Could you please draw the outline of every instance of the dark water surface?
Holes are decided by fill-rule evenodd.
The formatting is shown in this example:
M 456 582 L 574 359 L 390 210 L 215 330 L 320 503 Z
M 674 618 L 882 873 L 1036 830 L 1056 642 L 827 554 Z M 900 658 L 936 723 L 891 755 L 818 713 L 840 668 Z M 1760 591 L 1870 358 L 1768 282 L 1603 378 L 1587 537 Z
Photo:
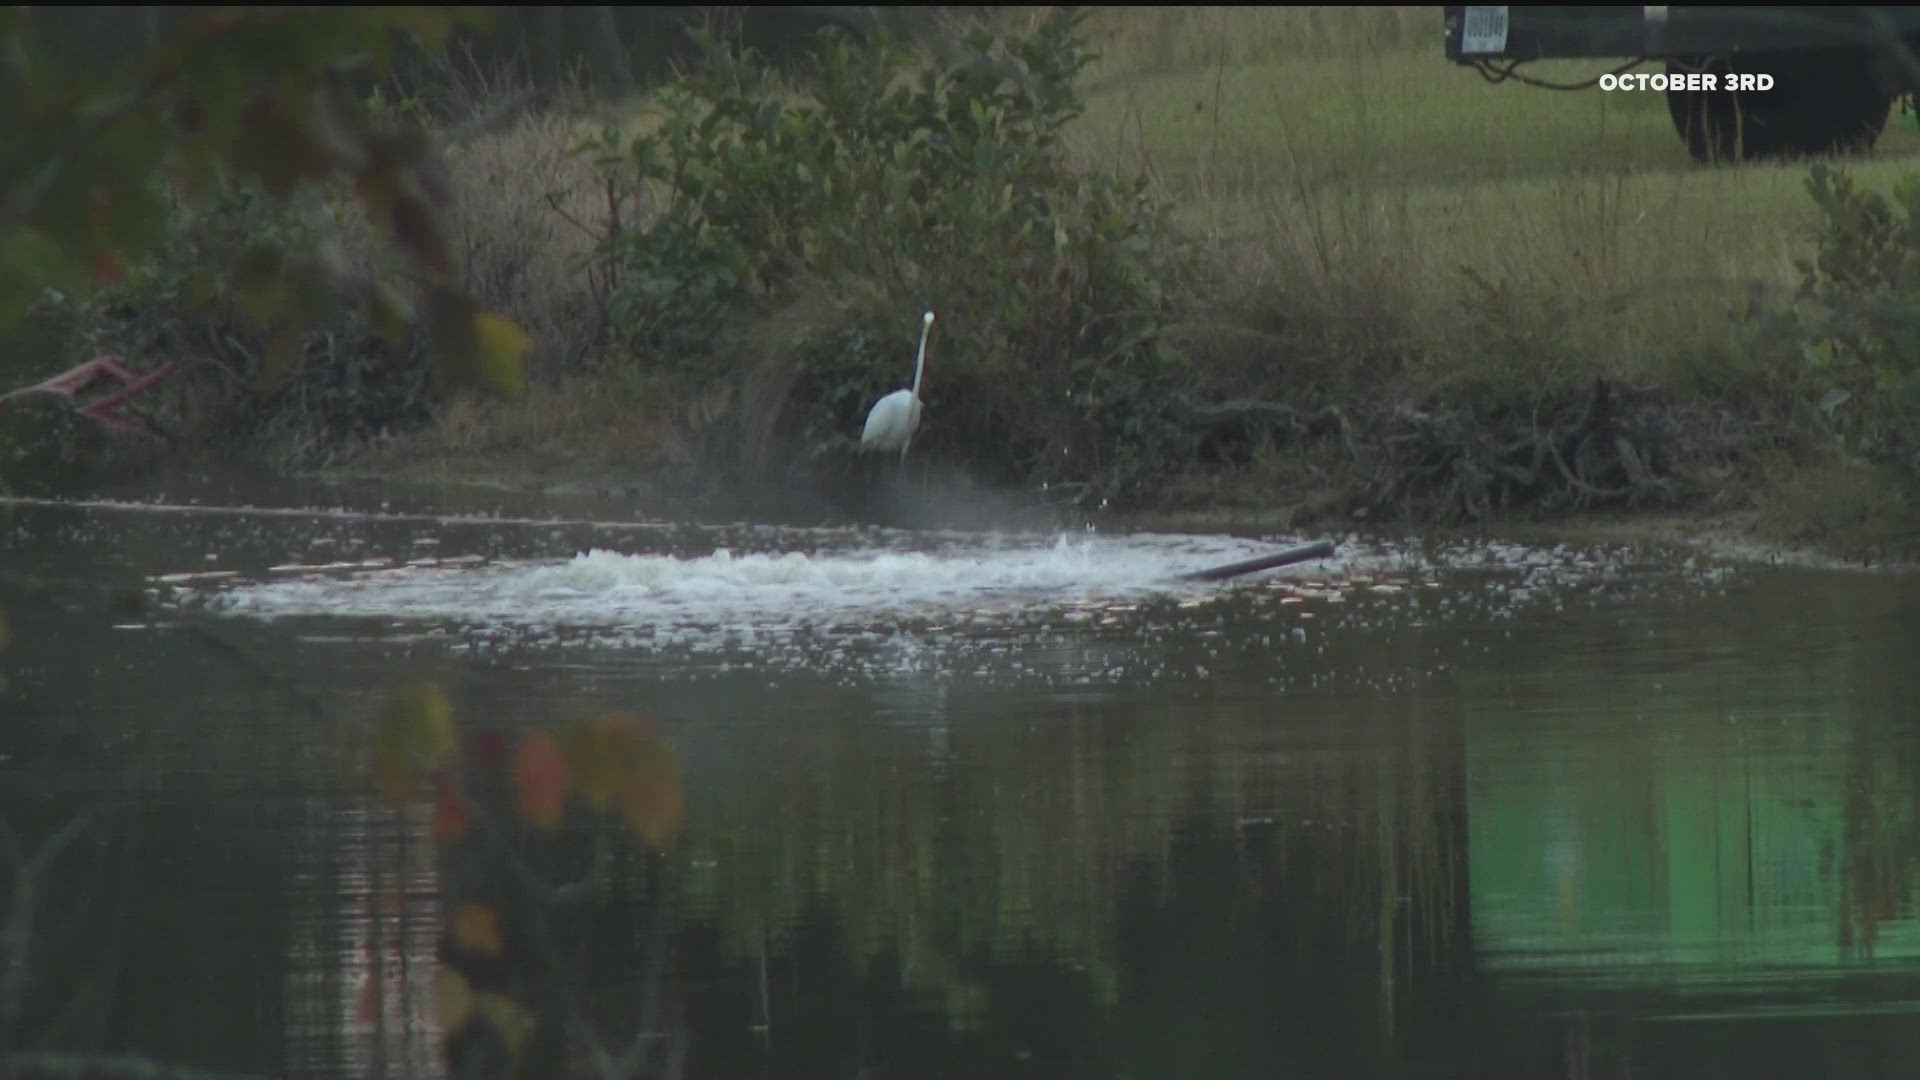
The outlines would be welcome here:
M 0 654 L 0 917 L 28 963 L 0 969 L 0 1048 L 129 1053 L 204 1068 L 288 1076 L 438 1076 L 434 953 L 444 915 L 422 818 L 397 816 L 343 782 L 339 760 L 396 685 L 428 679 L 446 688 L 461 726 L 522 730 L 617 711 L 654 717 L 681 759 L 688 806 L 667 853 L 624 852 L 594 887 L 548 911 L 565 1005 L 524 1050 L 532 1074 L 650 1075 L 804 1077 L 1906 1076 L 1920 1059 L 1920 706 L 1920 584 L 1910 577 L 1710 563 L 1674 553 L 1458 546 L 1409 550 L 1348 539 L 1333 563 L 1228 587 L 1167 585 L 1168 577 L 1300 539 L 957 533 L 627 522 L 618 508 L 481 516 L 184 510 L 13 502 L 0 507 L 9 647 Z

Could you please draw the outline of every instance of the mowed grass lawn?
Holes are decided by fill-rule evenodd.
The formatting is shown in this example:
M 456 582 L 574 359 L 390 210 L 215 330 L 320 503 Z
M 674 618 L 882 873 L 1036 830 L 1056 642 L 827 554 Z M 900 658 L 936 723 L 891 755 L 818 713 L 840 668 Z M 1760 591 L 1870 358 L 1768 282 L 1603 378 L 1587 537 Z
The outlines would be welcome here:
M 1096 9 L 1088 25 L 1101 58 L 1086 76 L 1088 110 L 1070 136 L 1081 161 L 1154 178 L 1221 258 L 1241 309 L 1364 327 L 1374 342 L 1444 368 L 1465 361 L 1484 366 L 1503 340 L 1516 374 L 1590 378 L 1595 369 L 1626 377 L 1696 375 L 1713 382 L 1742 376 L 1737 326 L 1758 303 L 1785 303 L 1800 281 L 1793 261 L 1813 250 L 1806 164 L 1704 168 L 1688 159 L 1657 92 L 1551 91 L 1511 82 L 1495 85 L 1444 58 L 1438 7 Z M 1920 135 L 1895 112 L 1874 156 L 1845 164 L 1863 183 L 1884 190 L 1920 169 Z M 1530 63 L 1521 69 L 1534 77 L 1569 83 L 1611 69 L 1612 61 Z

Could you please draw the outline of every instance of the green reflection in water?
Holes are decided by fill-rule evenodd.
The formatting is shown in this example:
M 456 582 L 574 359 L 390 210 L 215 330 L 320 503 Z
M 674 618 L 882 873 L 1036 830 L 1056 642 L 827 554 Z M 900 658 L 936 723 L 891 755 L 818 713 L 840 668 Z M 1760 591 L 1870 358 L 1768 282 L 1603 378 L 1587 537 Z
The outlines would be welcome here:
M 1471 680 L 1463 689 L 1477 702 L 1466 725 L 1474 934 L 1496 968 L 1709 989 L 1748 983 L 1756 994 L 1780 991 L 1795 975 L 1809 980 L 1867 965 L 1882 973 L 1920 961 L 1920 929 L 1912 909 L 1920 861 L 1920 802 L 1910 661 L 1917 633 L 1900 591 L 1857 579 L 1784 573 L 1724 612 L 1735 619 L 1695 618 L 1683 633 L 1626 620 L 1579 640 L 1544 635 L 1526 668 Z M 1829 1007 L 1818 1000 L 1794 1006 L 1817 1012 Z
M 1224 666 L 1231 693 L 1135 688 L 1094 704 L 988 692 L 948 695 L 937 709 L 950 734 L 939 755 L 874 724 L 864 692 L 782 689 L 784 734 L 757 727 L 733 733 L 756 744 L 760 767 L 722 785 L 693 816 L 689 907 L 717 923 L 719 948 L 742 980 L 807 984 L 803 998 L 737 1001 L 736 1011 L 757 1019 L 770 1012 L 767 1060 L 798 1068 L 795 1043 L 829 1042 L 843 1056 L 863 1044 L 868 1017 L 823 1015 L 814 996 L 904 996 L 889 1007 L 936 1021 L 910 1053 L 914 1074 L 940 1055 L 998 1045 L 975 1065 L 998 1070 L 1036 1059 L 1113 1062 L 1112 1075 L 1155 1075 L 1158 1061 L 1192 1075 L 1264 1062 L 1380 1064 L 1396 1060 L 1442 1017 L 1457 1014 L 1437 988 L 1464 938 L 1458 724 L 1449 707 L 1417 696 L 1294 694 L 1243 679 L 1253 671 Z M 1054 1014 L 1092 1017 L 1079 1035 L 1037 1019 Z
M 249 641 L 345 716 L 365 713 L 389 684 L 422 676 L 447 682 L 471 723 L 559 723 L 612 706 L 644 708 L 665 720 L 692 762 L 689 832 L 658 893 L 636 872 L 566 916 L 577 996 L 631 1030 L 655 969 L 668 968 L 659 1027 L 691 1034 L 688 1076 L 1177 1076 L 1898 1075 L 1920 1049 L 1906 1010 L 1920 979 L 1899 980 L 1913 946 L 1917 726 L 1910 661 L 1920 649 L 1911 585 L 1778 571 L 1729 598 L 1628 601 L 1581 613 L 1530 612 L 1504 629 L 1463 619 L 1418 626 L 1416 596 L 1381 603 L 1378 622 L 1325 630 L 1324 675 L 1384 670 L 1404 677 L 1308 691 L 1281 655 L 1220 655 L 1175 629 L 1145 627 L 1131 647 L 1164 650 L 1167 671 L 1209 666 L 1210 679 L 1096 688 L 913 687 L 910 708 L 879 687 L 750 674 L 682 680 L 619 656 L 511 657 L 497 664 L 384 641 L 370 624 L 320 643 L 249 626 Z M 272 694 L 169 632 L 126 633 L 38 612 L 14 628 L 58 626 L 17 644 L 16 697 L 32 723 L 0 727 L 4 792 L 52 791 L 28 839 L 79 806 L 111 803 L 144 821 L 117 903 L 136 942 L 100 1041 L 172 1060 L 277 1073 L 407 1075 L 415 1030 L 377 1057 L 354 1041 L 351 972 L 374 889 L 353 876 L 372 827 L 341 811 L 314 758 L 331 738 Z M 1271 632 L 1246 612 L 1220 625 L 1224 642 Z M 666 896 L 673 946 L 654 947 L 655 896 Z M 432 941 L 430 897 L 421 896 L 419 942 Z M 425 1017 L 419 1001 L 395 1003 L 394 1016 Z

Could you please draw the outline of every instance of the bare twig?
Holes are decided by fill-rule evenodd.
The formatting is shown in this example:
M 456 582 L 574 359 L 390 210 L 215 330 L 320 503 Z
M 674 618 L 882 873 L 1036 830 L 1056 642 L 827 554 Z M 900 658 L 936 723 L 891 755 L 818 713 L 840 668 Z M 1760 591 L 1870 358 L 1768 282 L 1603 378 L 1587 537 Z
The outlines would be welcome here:
M 1552 439 L 1543 440 L 1552 459 L 1568 485 L 1583 494 L 1594 498 L 1611 499 L 1631 496 L 1634 492 L 1633 487 L 1617 488 L 1605 488 L 1590 483 L 1574 472 L 1568 465 Z

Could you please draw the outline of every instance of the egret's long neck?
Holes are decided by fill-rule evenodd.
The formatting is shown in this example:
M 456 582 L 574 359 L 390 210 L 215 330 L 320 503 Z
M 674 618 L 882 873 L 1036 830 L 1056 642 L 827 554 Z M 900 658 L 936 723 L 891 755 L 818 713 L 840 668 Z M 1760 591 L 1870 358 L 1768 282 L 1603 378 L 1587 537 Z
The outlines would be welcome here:
M 932 323 L 930 319 L 923 323 L 923 330 L 916 359 L 916 367 L 912 389 L 913 394 L 917 397 L 921 382 L 924 365 L 926 344 Z

